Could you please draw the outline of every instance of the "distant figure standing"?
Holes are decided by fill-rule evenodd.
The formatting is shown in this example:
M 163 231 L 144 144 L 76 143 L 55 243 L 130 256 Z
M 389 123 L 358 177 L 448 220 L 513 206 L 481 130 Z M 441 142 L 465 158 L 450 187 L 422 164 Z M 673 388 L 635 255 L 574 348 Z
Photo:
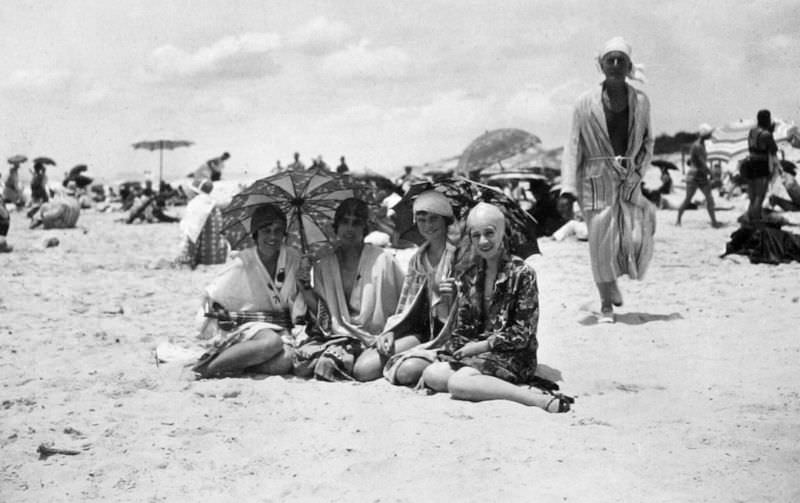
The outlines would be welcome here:
M 224 168 L 224 163 L 230 158 L 230 154 L 227 152 L 223 152 L 223 154 L 218 157 L 210 159 L 193 172 L 190 176 L 196 179 L 208 179 L 212 181 L 219 181 L 221 178 L 222 172 Z
M 2 194 L 3 198 L 6 202 L 15 204 L 19 210 L 25 205 L 23 193 L 20 185 L 18 172 L 20 165 L 19 163 L 12 163 L 9 169 L 8 177 L 6 179 Z
M 280 160 L 276 160 L 276 165 L 274 171 L 275 173 L 279 173 L 284 171 L 284 169 L 282 165 Z
M 34 205 L 48 202 L 50 198 L 47 186 L 46 167 L 44 163 L 40 162 L 34 162 L 33 175 L 31 182 L 31 200 Z
M 652 256 L 655 227 L 655 208 L 641 193 L 642 170 L 649 165 L 653 151 L 654 139 L 650 119 L 650 103 L 645 93 L 625 81 L 640 78 L 631 59 L 631 47 L 622 37 L 615 37 L 605 44 L 597 60 L 605 78 L 602 84 L 583 94 L 575 105 L 569 141 L 565 147 L 562 164 L 562 197 L 577 198 L 587 223 L 590 261 L 593 275 L 601 300 L 601 311 L 598 322 L 614 323 L 613 306 L 621 306 L 623 301 L 616 279 L 626 273 L 633 279 L 641 279 Z
M 418 180 L 418 177 L 412 173 L 413 167 L 409 165 L 404 167 L 404 174 L 397 178 L 394 182 L 397 186 L 401 188 L 404 193 L 408 191 L 412 184 Z
M 344 174 L 349 172 L 349 168 L 347 164 L 346 165 L 345 157 L 341 155 L 340 160 L 340 164 L 337 166 L 336 171 L 339 174 Z
M 689 157 L 690 167 L 686 174 L 686 191 L 684 200 L 678 210 L 677 215 L 676 225 L 680 226 L 683 213 L 690 205 L 693 197 L 699 187 L 705 198 L 707 211 L 709 215 L 712 227 L 716 228 L 720 226 L 715 217 L 715 205 L 713 196 L 711 192 L 712 174 L 707 162 L 707 154 L 705 144 L 705 140 L 709 139 L 713 131 L 713 127 L 704 123 L 699 126 L 698 131 L 698 139 L 692 144 Z
M 8 233 L 10 225 L 10 215 L 5 206 L 5 201 L 1 192 L 0 195 L 0 253 L 7 253 L 12 251 L 13 247 L 7 243 L 6 237 Z
M 769 110 L 760 110 L 757 114 L 757 126 L 749 131 L 748 142 L 749 157 L 742 167 L 742 175 L 747 182 L 747 189 L 749 201 L 749 206 L 745 215 L 748 222 L 757 222 L 762 219 L 762 207 L 767 192 L 770 176 L 777 162 L 777 154 L 778 148 L 773 136 L 774 127 Z
M 305 165 L 300 160 L 300 155 L 297 151 L 293 155 L 294 160 L 293 161 L 287 168 L 287 170 L 297 170 L 301 171 L 306 169 Z

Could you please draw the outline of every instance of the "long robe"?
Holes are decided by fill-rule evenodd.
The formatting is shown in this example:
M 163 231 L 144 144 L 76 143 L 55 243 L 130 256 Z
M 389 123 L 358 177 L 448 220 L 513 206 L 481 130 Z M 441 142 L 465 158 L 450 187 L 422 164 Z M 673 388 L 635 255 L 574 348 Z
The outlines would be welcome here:
M 359 261 L 356 279 L 349 297 L 345 296 L 338 259 L 334 253 L 323 256 L 315 265 L 313 271 L 314 293 L 318 300 L 316 313 L 311 313 L 306 328 L 308 339 L 306 344 L 298 348 L 295 365 L 312 369 L 316 377 L 327 380 L 352 379 L 353 362 L 365 348 L 373 346 L 377 335 L 381 334 L 388 318 L 395 312 L 403 281 L 402 270 L 390 253 L 376 246 L 364 244 Z
M 655 231 L 655 208 L 643 196 L 640 189 L 643 171 L 648 167 L 652 156 L 654 141 L 650 119 L 650 106 L 647 95 L 628 84 L 628 139 L 626 152 L 622 159 L 616 158 L 609 135 L 602 100 L 602 85 L 583 94 L 575 105 L 569 141 L 565 147 L 562 162 L 562 193 L 575 194 L 586 218 L 589 231 L 589 245 L 593 276 L 597 283 L 613 281 L 622 274 L 627 274 L 633 279 L 640 279 L 648 267 L 653 251 L 653 235 Z

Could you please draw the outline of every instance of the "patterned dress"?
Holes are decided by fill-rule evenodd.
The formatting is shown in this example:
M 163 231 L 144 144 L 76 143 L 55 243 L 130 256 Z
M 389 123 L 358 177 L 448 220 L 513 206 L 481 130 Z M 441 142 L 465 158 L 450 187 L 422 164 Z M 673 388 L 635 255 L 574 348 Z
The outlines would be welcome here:
M 481 372 L 517 384 L 532 382 L 537 365 L 537 330 L 539 314 L 538 286 L 535 271 L 519 257 L 507 255 L 501 262 L 494 286 L 494 293 L 486 311 L 483 299 L 483 286 L 486 273 L 485 261 L 481 260 L 462 277 L 456 325 L 440 359 L 451 362 L 454 367 L 469 366 L 477 369 Z M 456 360 L 448 355 L 470 342 L 488 341 L 491 348 L 490 352 Z

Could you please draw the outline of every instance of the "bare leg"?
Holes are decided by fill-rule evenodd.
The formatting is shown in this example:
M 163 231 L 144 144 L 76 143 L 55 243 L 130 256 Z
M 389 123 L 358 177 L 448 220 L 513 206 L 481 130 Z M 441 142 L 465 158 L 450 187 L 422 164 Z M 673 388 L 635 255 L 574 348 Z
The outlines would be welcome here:
M 430 365 L 424 370 L 422 375 L 425 385 L 435 391 L 440 392 L 448 392 L 448 383 L 451 376 L 455 374 L 449 364 L 442 362 L 437 362 Z
M 764 177 L 749 180 L 747 189 L 748 191 L 749 205 L 747 214 L 750 222 L 761 221 L 761 207 L 763 204 L 768 185 L 768 178 Z
M 283 344 L 279 335 L 271 330 L 262 330 L 255 338 L 235 344 L 223 352 L 209 364 L 206 375 L 213 376 L 242 372 L 247 368 L 261 364 L 273 358 L 283 350 Z
M 694 183 L 687 183 L 686 193 L 683 201 L 678 209 L 676 225 L 680 227 L 683 213 L 688 208 L 695 193 L 696 193 L 697 187 Z
M 701 189 L 702 192 L 706 200 L 707 211 L 709 215 L 712 227 L 719 227 L 719 224 L 716 219 L 715 214 L 715 202 L 711 190 L 710 184 L 705 184 Z
M 353 374 L 356 379 L 363 382 L 372 381 L 380 378 L 383 374 L 383 368 L 386 362 L 386 358 L 382 357 L 375 348 L 369 348 L 362 353 L 356 361 L 353 368 Z M 399 339 L 395 340 L 395 352 L 399 353 L 407 350 L 419 345 L 420 341 L 416 336 L 406 336 Z
M 288 375 L 292 373 L 293 365 L 293 351 L 289 346 L 284 345 L 281 352 L 265 362 L 248 368 L 247 370 L 258 374 L 275 375 Z
M 424 371 L 431 363 L 423 358 L 409 358 L 399 365 L 395 374 L 395 380 L 398 385 L 408 386 L 412 386 L 417 384 L 422 376 Z
M 521 387 L 498 378 L 481 374 L 478 370 L 468 367 L 464 367 L 455 372 L 448 380 L 448 389 L 454 399 L 466 400 L 476 402 L 491 400 L 508 400 L 528 406 L 535 406 L 550 412 L 559 412 L 559 400 L 550 395 L 528 388 Z

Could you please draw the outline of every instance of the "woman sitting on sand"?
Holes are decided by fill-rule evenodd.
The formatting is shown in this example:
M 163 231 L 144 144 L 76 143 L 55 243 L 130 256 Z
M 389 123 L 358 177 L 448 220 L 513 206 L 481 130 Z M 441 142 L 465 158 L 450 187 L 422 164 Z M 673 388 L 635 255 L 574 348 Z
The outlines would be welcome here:
M 425 242 L 411 257 L 396 312 L 387 322 L 384 332 L 378 338 L 376 348 L 367 350 L 361 359 L 383 360 L 390 358 L 384 369 L 384 375 L 392 384 L 411 385 L 418 383 L 424 369 L 435 360 L 435 352 L 431 349 L 440 345 L 449 333 L 455 311 L 454 282 L 457 248 L 448 242 L 448 228 L 454 221 L 454 215 L 449 199 L 438 191 L 432 190 L 418 195 L 413 204 L 413 214 L 416 225 Z
M 424 384 L 437 392 L 449 391 L 453 398 L 472 401 L 504 399 L 530 406 L 537 406 L 549 412 L 567 412 L 573 399 L 559 394 L 549 395 L 534 389 L 516 385 L 536 382 L 534 375 L 537 367 L 537 328 L 539 313 L 538 289 L 535 271 L 521 259 L 509 254 L 505 238 L 505 217 L 496 206 L 480 202 L 471 210 L 467 219 L 468 232 L 477 255 L 475 263 L 461 278 L 460 296 L 456 325 L 437 362 L 426 368 L 423 373 Z
M 206 289 L 200 338 L 211 339 L 212 348 L 202 356 L 193 369 L 204 377 L 230 376 L 248 372 L 275 375 L 282 375 L 292 373 L 293 339 L 291 333 L 294 320 L 305 315 L 305 305 L 302 296 L 298 295 L 297 274 L 300 263 L 300 254 L 284 244 L 287 222 L 285 214 L 274 205 L 264 204 L 256 209 L 251 218 L 251 228 L 256 246 L 240 252 Z
M 30 228 L 32 229 L 41 226 L 45 229 L 62 228 L 75 228 L 81 212 L 80 204 L 77 198 L 77 189 L 74 182 L 70 182 L 65 192 L 38 207 L 32 208 L 28 213 L 31 219 Z
M 207 179 L 195 179 L 190 186 L 189 193 L 193 195 L 186 207 L 185 213 L 179 224 L 182 236 L 178 258 L 174 261 L 180 265 L 186 265 L 193 269 L 200 264 L 204 265 L 221 264 L 227 260 L 228 244 L 221 232 L 222 222 L 222 214 L 210 194 L 213 189 L 213 182 Z
M 321 257 L 313 268 L 313 290 L 310 281 L 310 265 L 307 260 L 300 276 L 304 297 L 309 308 L 309 319 L 306 326 L 307 340 L 297 348 L 295 362 L 295 375 L 308 377 L 312 376 L 329 381 L 348 379 L 369 380 L 380 376 L 381 368 L 380 361 L 372 358 L 360 358 L 367 348 L 374 347 L 376 336 L 382 332 L 389 316 L 395 312 L 402 284 L 402 271 L 391 253 L 375 246 L 364 243 L 369 215 L 366 203 L 353 197 L 343 201 L 336 210 L 333 225 L 337 239 L 333 251 Z

